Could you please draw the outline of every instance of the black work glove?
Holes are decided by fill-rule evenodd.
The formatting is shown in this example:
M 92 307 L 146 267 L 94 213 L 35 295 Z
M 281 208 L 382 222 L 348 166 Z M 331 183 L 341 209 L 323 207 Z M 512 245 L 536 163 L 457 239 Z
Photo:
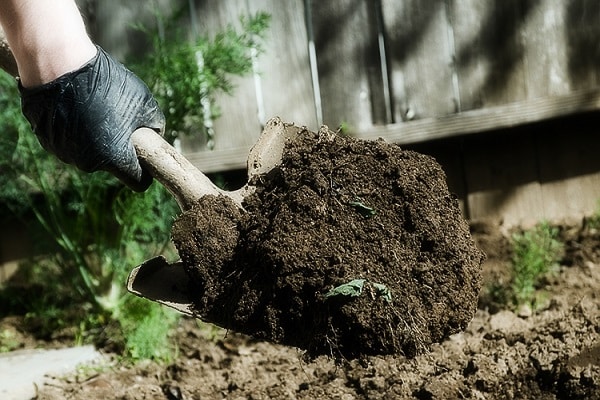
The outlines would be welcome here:
M 144 191 L 152 183 L 152 178 L 140 165 L 130 138 L 133 132 L 140 127 L 152 128 L 162 134 L 164 129 L 165 118 L 148 88 L 138 77 L 98 47 L 98 54 L 80 69 L 66 74 L 49 83 L 33 88 L 25 88 L 19 85 L 23 113 L 30 123 L 42 146 L 65 163 L 72 164 L 86 172 L 101 170 L 110 172 L 135 191 Z

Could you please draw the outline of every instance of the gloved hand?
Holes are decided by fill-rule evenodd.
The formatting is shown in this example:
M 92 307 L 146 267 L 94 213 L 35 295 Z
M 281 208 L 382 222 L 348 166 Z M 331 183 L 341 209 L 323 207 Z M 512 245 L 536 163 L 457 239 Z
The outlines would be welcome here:
M 23 114 L 27 118 L 43 147 L 65 163 L 72 164 L 87 172 L 102 170 L 110 172 L 135 191 L 145 191 L 152 182 L 152 178 L 140 165 L 130 139 L 133 132 L 140 127 L 147 127 L 155 130 L 162 134 L 164 130 L 165 118 L 148 88 L 138 77 L 98 47 L 97 55 L 80 69 L 66 74 L 49 83 L 33 88 L 25 88 L 19 84 Z

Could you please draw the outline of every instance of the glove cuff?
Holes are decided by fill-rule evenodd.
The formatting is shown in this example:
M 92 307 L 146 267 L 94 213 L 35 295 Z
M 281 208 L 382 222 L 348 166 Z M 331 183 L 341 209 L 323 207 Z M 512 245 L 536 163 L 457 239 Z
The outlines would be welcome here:
M 32 88 L 25 88 L 19 83 L 23 113 L 30 123 L 42 146 L 64 162 L 75 165 L 86 172 L 90 172 L 102 169 L 112 172 L 117 176 L 130 175 L 135 171 L 135 175 L 140 175 L 138 161 L 130 141 L 131 134 L 139 127 L 148 127 L 162 133 L 164 128 L 165 119 L 147 86 L 133 73 L 105 52 L 101 47 L 97 46 L 97 54 L 91 60 L 75 71 L 69 72 L 49 83 Z M 140 177 L 130 177 L 129 182 Z

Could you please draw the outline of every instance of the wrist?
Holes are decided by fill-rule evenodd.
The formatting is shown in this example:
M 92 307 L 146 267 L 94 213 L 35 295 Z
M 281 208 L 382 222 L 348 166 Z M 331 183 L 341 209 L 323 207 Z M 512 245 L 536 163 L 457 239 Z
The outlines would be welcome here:
M 26 51 L 22 57 L 17 59 L 21 84 L 25 87 L 35 87 L 52 81 L 69 72 L 75 71 L 88 62 L 96 55 L 97 49 L 91 41 L 87 40 L 58 43 L 53 43 L 47 46 L 38 47 L 33 50 Z
M 1 11 L 0 20 L 5 31 L 8 42 L 17 62 L 21 84 L 25 87 L 37 86 L 51 81 L 69 72 L 79 68 L 95 56 L 97 50 L 87 34 L 83 20 L 74 0 L 0 0 Z

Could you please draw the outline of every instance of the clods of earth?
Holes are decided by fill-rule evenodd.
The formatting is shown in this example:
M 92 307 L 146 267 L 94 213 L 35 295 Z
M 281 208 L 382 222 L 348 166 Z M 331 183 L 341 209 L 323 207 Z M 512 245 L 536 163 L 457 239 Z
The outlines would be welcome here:
M 182 318 L 174 335 L 180 355 L 167 366 L 149 362 L 133 366 L 114 363 L 102 370 L 56 379 L 52 384 L 39 388 L 38 399 L 346 399 L 600 399 L 600 232 L 584 222 L 558 226 L 566 248 L 558 269 L 541 283 L 546 300 L 527 313 L 496 302 L 490 288 L 509 282 L 511 257 L 510 232 L 493 223 L 461 220 L 456 199 L 448 191 L 442 171 L 433 159 L 382 142 L 358 143 L 321 131 L 288 150 L 281 168 L 263 180 L 245 206 L 247 215 L 222 205 L 220 198 L 207 198 L 174 225 L 174 240 L 199 294 L 195 305 L 197 313 L 227 329 L 217 330 L 188 317 Z M 199 252 L 211 246 L 220 250 L 214 253 Z M 230 238 L 224 242 L 215 242 L 215 238 Z M 11 328 L 20 330 L 13 318 Z
M 305 349 L 310 357 L 324 354 L 350 359 L 364 355 L 399 354 L 411 357 L 425 352 L 430 346 L 465 328 L 475 313 L 481 282 L 481 264 L 484 256 L 471 237 L 455 196 L 449 192 L 443 170 L 435 159 L 382 141 L 365 141 L 339 135 L 324 127 L 318 133 L 289 125 L 284 128 L 298 131 L 286 144 L 281 164 L 249 183 L 257 189 L 244 202 L 242 211 L 225 196 L 206 196 L 177 219 L 173 228 L 173 240 L 194 284 L 194 311 L 201 319 L 256 338 Z
M 519 313 L 490 302 L 487 288 L 508 278 L 511 253 L 508 236 L 496 224 L 472 223 L 473 237 L 488 257 L 483 265 L 484 279 L 478 308 L 473 319 L 466 329 L 431 347 L 427 353 L 411 358 L 399 355 L 380 355 L 340 361 L 324 355 L 308 360 L 300 350 L 250 338 L 233 332 L 208 330 L 191 318 L 182 319 L 176 333 L 180 357 L 168 366 L 149 363 L 134 366 L 117 366 L 85 376 L 56 379 L 52 385 L 39 388 L 39 399 L 54 400 L 125 399 L 129 400 L 154 399 L 307 399 L 488 399 L 492 400 L 513 399 L 600 399 L 600 232 L 580 224 L 561 227 L 561 238 L 566 244 L 565 254 L 557 271 L 546 279 L 540 289 L 547 300 L 544 305 L 530 313 Z

